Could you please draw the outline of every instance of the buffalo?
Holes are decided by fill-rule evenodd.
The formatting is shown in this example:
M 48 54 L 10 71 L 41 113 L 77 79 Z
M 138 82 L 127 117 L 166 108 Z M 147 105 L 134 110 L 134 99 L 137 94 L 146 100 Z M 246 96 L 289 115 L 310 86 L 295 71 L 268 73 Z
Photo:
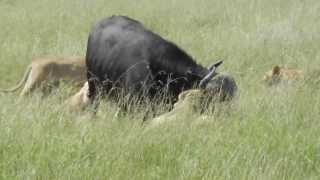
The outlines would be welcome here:
M 96 102 L 95 100 L 102 94 L 123 94 L 129 97 L 137 97 L 144 99 L 154 100 L 158 97 L 164 97 L 165 101 L 173 103 L 176 102 L 180 93 L 188 89 L 198 88 L 210 91 L 211 88 L 216 92 L 217 87 L 221 86 L 221 80 L 217 81 L 213 78 L 218 74 L 216 70 L 219 65 L 221 65 L 222 61 L 216 62 L 208 68 L 206 68 L 199 64 L 189 55 L 175 44 L 165 39 L 148 29 L 138 21 L 124 16 L 114 16 L 104 19 L 97 23 L 90 32 L 87 45 L 86 59 L 87 73 L 89 91 L 88 95 L 91 102 Z M 227 100 L 233 97 L 237 88 L 235 83 L 232 77 L 227 77 L 232 79 L 232 86 L 234 86 L 222 100 Z

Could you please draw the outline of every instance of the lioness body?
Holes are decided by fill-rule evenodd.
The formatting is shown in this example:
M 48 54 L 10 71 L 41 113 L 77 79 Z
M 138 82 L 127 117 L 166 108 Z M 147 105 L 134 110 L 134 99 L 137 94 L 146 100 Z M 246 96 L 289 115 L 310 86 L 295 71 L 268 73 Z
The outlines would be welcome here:
M 45 87 L 47 85 L 52 82 L 56 82 L 61 80 L 65 80 L 71 82 L 78 83 L 82 85 L 86 80 L 86 70 L 85 61 L 84 57 L 41 57 L 39 58 L 35 58 L 32 62 L 27 68 L 23 77 L 20 82 L 16 86 L 9 89 L 1 90 L 0 91 L 5 92 L 11 92 L 15 91 L 19 89 L 24 85 L 23 89 L 19 95 L 22 96 L 29 94 L 37 88 L 41 87 Z
M 303 71 L 298 69 L 288 68 L 278 66 L 274 66 L 272 70 L 270 70 L 264 75 L 263 80 L 269 85 L 273 85 L 277 84 L 281 82 L 289 82 L 293 80 L 297 80 L 303 77 Z

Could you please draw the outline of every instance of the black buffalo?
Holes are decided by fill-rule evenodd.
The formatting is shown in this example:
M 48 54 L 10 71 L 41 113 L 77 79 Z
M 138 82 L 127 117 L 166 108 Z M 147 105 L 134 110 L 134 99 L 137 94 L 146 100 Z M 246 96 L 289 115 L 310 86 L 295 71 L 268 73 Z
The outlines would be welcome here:
M 160 94 L 163 94 L 174 102 L 182 91 L 197 87 L 206 88 L 211 81 L 212 77 L 216 75 L 215 70 L 221 63 L 220 61 L 209 68 L 206 68 L 196 63 L 194 59 L 172 42 L 164 39 L 146 28 L 139 22 L 130 18 L 122 16 L 113 16 L 102 20 L 93 28 L 89 36 L 86 56 L 87 74 L 89 85 L 89 97 L 92 101 L 100 92 L 109 93 L 111 90 L 124 92 L 127 95 L 152 98 Z

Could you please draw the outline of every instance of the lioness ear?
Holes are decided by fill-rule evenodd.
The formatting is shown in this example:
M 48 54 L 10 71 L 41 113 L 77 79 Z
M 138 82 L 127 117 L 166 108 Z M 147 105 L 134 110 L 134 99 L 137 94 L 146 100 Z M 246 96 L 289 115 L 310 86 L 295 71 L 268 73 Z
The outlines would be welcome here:
M 280 73 L 280 67 L 278 66 L 274 66 L 272 70 L 272 74 L 275 75 L 279 75 Z

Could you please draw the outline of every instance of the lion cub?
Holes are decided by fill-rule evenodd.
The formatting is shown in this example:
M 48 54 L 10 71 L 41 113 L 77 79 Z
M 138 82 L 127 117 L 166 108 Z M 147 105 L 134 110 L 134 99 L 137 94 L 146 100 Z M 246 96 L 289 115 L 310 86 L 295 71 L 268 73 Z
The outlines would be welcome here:
M 24 84 L 24 86 L 19 96 L 24 96 L 31 93 L 36 89 L 41 87 L 42 90 L 50 84 L 59 82 L 61 80 L 65 80 L 69 82 L 77 83 L 78 85 L 82 85 L 86 80 L 86 72 L 85 57 L 42 57 L 38 58 L 35 58 L 27 68 L 22 78 L 18 84 L 12 88 L 0 90 L 0 91 L 5 92 L 13 92 L 19 90 Z
M 287 82 L 300 79 L 303 77 L 303 71 L 297 69 L 293 69 L 276 66 L 274 66 L 271 71 L 266 72 L 263 78 L 263 81 L 267 83 L 269 85 L 275 85 L 280 83 L 281 82 Z

